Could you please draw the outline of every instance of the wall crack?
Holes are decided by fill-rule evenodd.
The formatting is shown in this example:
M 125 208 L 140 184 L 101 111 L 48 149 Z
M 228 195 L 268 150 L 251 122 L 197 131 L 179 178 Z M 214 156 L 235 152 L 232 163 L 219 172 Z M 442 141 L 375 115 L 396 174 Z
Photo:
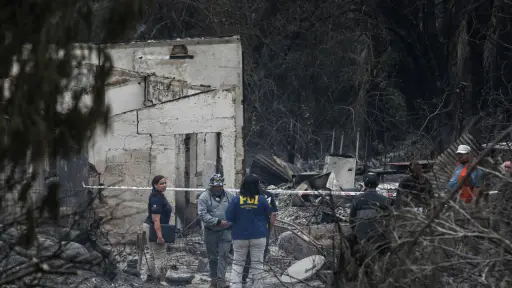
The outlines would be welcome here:
M 150 177 L 152 177 L 153 171 L 153 163 L 152 154 L 154 142 L 153 139 L 153 135 L 151 134 L 149 134 L 150 139 L 149 156 L 149 173 Z
M 140 134 L 139 129 L 139 112 L 138 110 L 134 111 L 136 112 L 136 133 L 139 134 Z

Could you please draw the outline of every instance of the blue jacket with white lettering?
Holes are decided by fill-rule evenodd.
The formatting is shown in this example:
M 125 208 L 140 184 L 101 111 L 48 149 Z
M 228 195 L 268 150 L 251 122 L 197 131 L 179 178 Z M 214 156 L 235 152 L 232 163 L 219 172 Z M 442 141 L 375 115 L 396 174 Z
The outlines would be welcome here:
M 253 197 L 236 196 L 230 203 L 226 211 L 226 218 L 232 225 L 232 240 L 246 240 L 264 238 L 268 237 L 269 232 L 267 224 L 269 215 L 272 211 L 268 202 L 263 195 L 257 195 Z

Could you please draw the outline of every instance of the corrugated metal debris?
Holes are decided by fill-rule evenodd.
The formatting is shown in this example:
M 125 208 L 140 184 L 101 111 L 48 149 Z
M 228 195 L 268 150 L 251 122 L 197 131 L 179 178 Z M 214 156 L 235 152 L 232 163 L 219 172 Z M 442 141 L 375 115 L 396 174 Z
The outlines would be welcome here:
M 285 183 L 292 183 L 292 175 L 297 175 L 303 173 L 302 169 L 301 169 L 295 165 L 286 162 L 274 156 L 269 157 L 259 154 L 255 156 L 250 169 L 251 173 L 259 177 L 261 181 L 269 185 L 279 185 Z

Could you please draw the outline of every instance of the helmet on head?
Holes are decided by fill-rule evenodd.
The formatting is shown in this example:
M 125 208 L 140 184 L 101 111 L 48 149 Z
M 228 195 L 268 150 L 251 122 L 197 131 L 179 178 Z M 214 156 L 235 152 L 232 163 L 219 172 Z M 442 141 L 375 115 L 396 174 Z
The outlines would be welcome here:
M 220 174 L 215 174 L 210 178 L 209 185 L 210 187 L 217 186 L 224 186 L 224 177 Z
M 379 178 L 377 174 L 373 173 L 367 173 L 364 177 L 364 186 L 366 187 L 373 188 L 377 188 L 379 184 Z

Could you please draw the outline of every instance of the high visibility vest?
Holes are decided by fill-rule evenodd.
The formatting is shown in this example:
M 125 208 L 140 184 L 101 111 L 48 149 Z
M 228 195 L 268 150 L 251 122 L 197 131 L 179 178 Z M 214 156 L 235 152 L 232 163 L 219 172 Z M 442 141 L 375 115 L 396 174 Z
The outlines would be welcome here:
M 459 192 L 459 198 L 466 203 L 471 203 L 474 198 L 476 198 L 476 195 L 474 195 L 474 187 L 466 185 L 468 179 L 466 179 L 465 183 L 463 183 Z M 469 165 L 465 165 L 461 171 L 458 177 L 458 181 L 456 182 L 460 183 L 467 174 Z M 467 177 L 472 177 L 470 176 L 469 176 Z

